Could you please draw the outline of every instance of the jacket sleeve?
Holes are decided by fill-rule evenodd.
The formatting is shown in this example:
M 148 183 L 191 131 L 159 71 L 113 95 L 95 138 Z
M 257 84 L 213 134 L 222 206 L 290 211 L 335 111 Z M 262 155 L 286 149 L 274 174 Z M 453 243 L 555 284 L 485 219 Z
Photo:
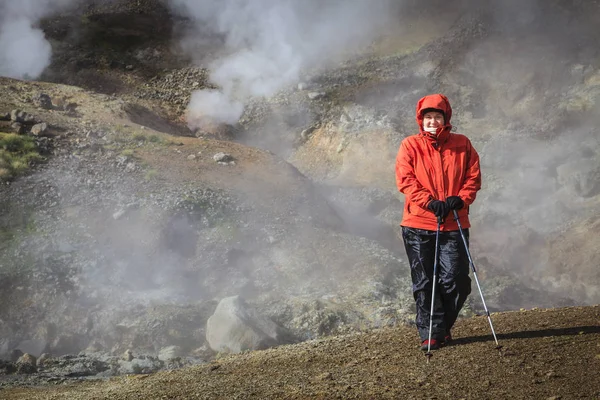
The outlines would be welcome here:
M 472 144 L 468 140 L 467 151 L 468 151 L 467 166 L 464 182 L 458 194 L 467 206 L 471 205 L 475 200 L 477 191 L 481 190 L 481 180 L 480 161 L 479 156 Z
M 411 150 L 404 139 L 397 154 L 395 170 L 396 180 L 398 190 L 404 194 L 409 202 L 426 209 L 428 204 L 433 197 L 431 193 L 421 185 L 416 176 L 414 168 L 414 161 Z

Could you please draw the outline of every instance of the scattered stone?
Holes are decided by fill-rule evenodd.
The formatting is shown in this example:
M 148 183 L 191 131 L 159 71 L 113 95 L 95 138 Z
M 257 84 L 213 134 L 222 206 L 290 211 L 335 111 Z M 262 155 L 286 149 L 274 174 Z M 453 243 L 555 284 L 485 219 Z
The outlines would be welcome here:
M 125 155 L 119 155 L 121 156 L 117 156 L 116 159 L 117 165 L 120 166 L 127 165 L 125 164 L 129 161 L 129 157 Z
M 24 353 L 15 363 L 16 364 L 17 372 L 21 374 L 29 374 L 37 372 L 36 363 L 36 358 L 28 353 Z
M 234 161 L 234 159 L 230 154 L 222 153 L 224 152 L 219 152 L 213 156 L 213 160 L 217 162 L 218 163 L 224 164 L 228 164 Z
M 207 346 L 208 345 L 204 344 L 203 345 L 198 348 L 197 348 L 191 352 L 192 355 L 206 361 L 212 359 L 215 355 L 214 351 Z
M 69 102 L 71 103 L 67 103 L 63 108 L 63 109 L 69 117 L 70 116 L 75 116 L 76 114 L 76 109 L 78 106 L 78 104 L 74 102 Z
M 325 92 L 309 92 L 308 94 L 308 98 L 311 100 L 315 100 L 323 98 L 327 95 L 326 94 Z
M 142 358 L 133 358 L 128 361 L 123 359 L 119 361 L 118 372 L 120 374 L 146 374 L 155 372 L 159 370 L 163 367 L 164 363 L 156 358 L 154 357 L 146 356 Z
M 160 350 L 158 355 L 158 359 L 162 361 L 167 361 L 182 357 L 184 356 L 184 353 L 181 347 L 174 345 L 166 347 L 165 347 Z
M 33 134 L 35 136 L 43 136 L 46 134 L 48 127 L 47 123 L 38 123 L 40 124 L 35 124 L 31 129 L 31 134 Z
M 125 168 L 125 172 L 130 173 L 134 172 L 137 168 L 135 163 L 133 162 L 128 162 Z
M 47 155 L 51 154 L 53 147 L 54 147 L 52 139 L 48 137 L 37 137 L 35 140 L 39 153 L 43 155 Z
M 220 140 L 230 140 L 235 137 L 237 132 L 236 128 L 232 125 L 224 123 L 209 122 L 200 118 L 197 121 L 189 117 L 187 122 L 196 125 L 200 125 L 194 132 L 194 136 L 198 138 L 210 138 Z
M 21 110 L 16 109 L 11 111 L 11 119 L 13 122 L 24 123 L 31 123 L 35 122 L 35 118 L 30 114 L 26 112 Z
M 20 123 L 18 122 L 13 122 L 10 127 L 13 132 L 19 134 L 24 134 L 26 131 L 25 127 Z
M 85 132 L 85 136 L 88 138 L 102 138 L 106 137 L 107 133 L 105 131 L 99 130 L 88 130 Z
M 39 367 L 43 367 L 46 363 L 52 359 L 52 356 L 48 353 L 42 353 L 38 359 L 37 360 L 37 364 L 35 364 Z
M 298 90 L 303 91 L 303 90 L 307 90 L 313 87 L 314 86 L 309 83 L 305 82 L 299 82 L 297 86 Z
M 35 105 L 44 109 L 53 109 L 52 101 L 49 95 L 44 93 L 40 93 L 35 96 L 34 96 L 32 100 L 34 104 Z
M 59 96 L 61 97 L 54 97 L 52 100 L 52 106 L 54 109 L 63 110 L 66 103 L 66 98 L 63 96 Z
M 196 155 L 192 154 L 190 155 L 188 155 L 187 158 L 189 160 L 194 160 L 196 159 Z
M 128 349 L 127 349 L 123 354 L 121 358 L 122 360 L 127 361 L 129 362 L 133 360 L 134 358 L 132 350 Z

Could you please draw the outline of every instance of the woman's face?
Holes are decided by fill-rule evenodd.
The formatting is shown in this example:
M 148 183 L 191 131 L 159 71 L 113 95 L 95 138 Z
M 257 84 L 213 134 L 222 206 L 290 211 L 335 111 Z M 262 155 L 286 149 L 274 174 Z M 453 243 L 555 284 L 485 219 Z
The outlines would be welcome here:
M 423 114 L 423 126 L 424 130 L 428 130 L 427 128 L 433 129 L 434 128 L 436 129 L 444 125 L 444 116 L 441 112 L 431 111 Z

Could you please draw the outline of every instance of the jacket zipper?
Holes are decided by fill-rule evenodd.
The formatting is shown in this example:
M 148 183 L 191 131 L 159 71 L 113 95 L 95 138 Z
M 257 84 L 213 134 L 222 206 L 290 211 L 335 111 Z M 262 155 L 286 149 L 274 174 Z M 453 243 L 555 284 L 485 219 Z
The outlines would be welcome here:
M 446 193 L 444 181 L 443 159 L 442 152 L 442 147 L 440 144 L 438 151 L 439 155 L 440 171 L 441 172 L 440 179 L 441 186 L 442 192 L 442 200 L 446 202 Z
M 442 191 L 442 198 L 439 200 L 446 201 L 446 194 L 444 182 L 444 174 L 443 165 L 442 148 L 443 144 L 439 144 L 437 149 L 435 149 L 438 154 L 439 158 L 439 162 L 440 168 L 439 167 L 440 175 L 440 179 L 439 183 Z M 442 226 L 444 225 L 442 222 Z

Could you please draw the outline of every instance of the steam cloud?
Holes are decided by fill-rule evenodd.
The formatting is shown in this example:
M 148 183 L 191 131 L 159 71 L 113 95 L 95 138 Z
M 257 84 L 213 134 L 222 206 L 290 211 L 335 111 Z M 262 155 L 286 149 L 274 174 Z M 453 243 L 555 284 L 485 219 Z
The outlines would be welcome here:
M 188 122 L 192 128 L 200 127 L 203 121 L 234 124 L 242 114 L 244 106 L 251 97 L 269 96 L 298 79 L 303 68 L 321 66 L 339 60 L 345 52 L 367 43 L 387 26 L 390 19 L 392 2 L 388 0 L 369 2 L 361 0 L 334 0 L 330 1 L 312 0 L 302 1 L 284 0 L 171 0 L 171 4 L 177 12 L 192 18 L 199 31 L 207 29 L 223 37 L 227 53 L 209 65 L 211 82 L 218 86 L 220 90 L 200 91 L 193 93 L 188 109 Z
M 0 4 L 0 75 L 20 79 L 36 79 L 50 63 L 51 53 L 51 45 L 45 38 L 43 32 L 35 26 L 41 18 L 63 9 L 77 0 L 22 0 L 18 1 L 2 0 Z
M 0 75 L 16 78 L 37 78 L 50 63 L 51 47 L 47 40 L 45 39 L 41 30 L 33 28 L 31 21 L 25 18 L 19 18 L 13 21 L 4 21 L 0 33 Z

